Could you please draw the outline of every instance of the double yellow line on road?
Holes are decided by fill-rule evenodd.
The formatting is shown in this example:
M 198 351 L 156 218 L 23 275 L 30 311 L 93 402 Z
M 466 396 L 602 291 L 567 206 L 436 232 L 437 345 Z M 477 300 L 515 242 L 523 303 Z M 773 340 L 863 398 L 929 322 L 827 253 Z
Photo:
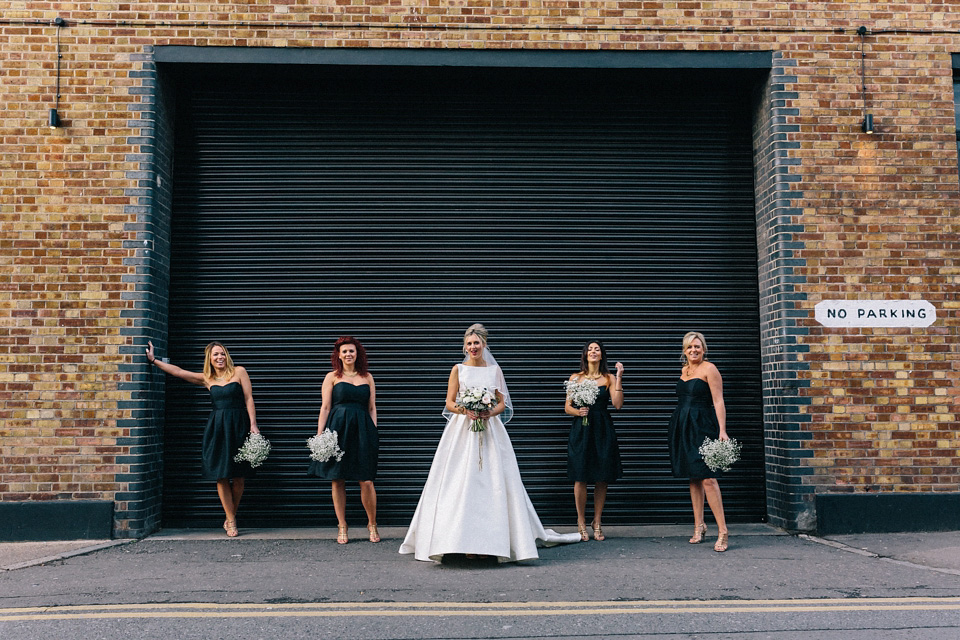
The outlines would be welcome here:
M 517 603 L 513 602 L 476 603 L 450 602 L 302 603 L 237 603 L 233 604 L 197 603 L 80 605 L 0 609 L 0 622 L 23 621 L 142 618 L 358 617 L 371 616 L 428 617 L 456 616 L 467 617 L 494 616 L 632 615 L 754 613 L 889 611 L 960 611 L 960 597 L 906 597 L 900 598 L 686 601 L 536 602 Z

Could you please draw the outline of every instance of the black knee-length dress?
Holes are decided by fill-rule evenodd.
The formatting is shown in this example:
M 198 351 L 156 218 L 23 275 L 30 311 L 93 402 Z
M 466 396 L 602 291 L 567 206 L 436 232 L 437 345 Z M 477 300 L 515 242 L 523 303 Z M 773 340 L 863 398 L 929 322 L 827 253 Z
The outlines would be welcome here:
M 673 476 L 679 478 L 699 479 L 720 477 L 720 472 L 711 471 L 704 462 L 699 452 L 699 448 L 707 437 L 714 439 L 719 438 L 719 424 L 713 404 L 712 394 L 708 383 L 700 378 L 692 378 L 685 381 L 681 379 L 677 383 L 676 388 L 678 403 L 670 419 L 669 426 L 669 451 Z
M 582 417 L 574 417 L 568 441 L 568 479 L 575 482 L 593 483 L 614 481 L 622 477 L 623 471 L 616 433 L 610 413 L 610 394 L 607 386 L 601 386 L 599 393 L 587 416 L 588 424 L 584 426 Z
M 246 462 L 236 463 L 234 458 L 250 431 L 250 422 L 241 384 L 235 381 L 221 386 L 211 386 L 209 390 L 211 396 L 212 408 L 204 431 L 201 450 L 203 474 L 205 479 L 214 479 L 244 477 L 254 477 L 255 470 Z
M 334 385 L 332 392 L 332 407 L 324 428 L 336 431 L 338 435 L 338 446 L 345 453 L 339 463 L 334 457 L 325 462 L 314 461 L 310 464 L 308 475 L 330 480 L 371 481 L 376 479 L 379 447 L 378 432 L 369 413 L 370 388 L 368 384 L 356 385 L 346 382 L 339 382 Z

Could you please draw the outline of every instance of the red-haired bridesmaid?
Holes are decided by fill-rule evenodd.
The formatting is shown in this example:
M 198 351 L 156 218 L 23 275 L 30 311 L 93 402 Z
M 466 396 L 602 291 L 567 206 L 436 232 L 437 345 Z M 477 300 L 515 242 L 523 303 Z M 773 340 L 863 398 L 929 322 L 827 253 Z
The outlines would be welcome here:
M 338 444 L 344 455 L 339 461 L 334 458 L 324 462 L 312 462 L 307 474 L 332 481 L 333 502 L 338 522 L 338 544 L 348 543 L 348 527 L 346 519 L 346 480 L 358 481 L 361 491 L 361 500 L 368 519 L 367 527 L 370 542 L 380 542 L 376 514 L 377 501 L 374 483 L 377 471 L 379 445 L 374 380 L 367 368 L 366 352 L 360 341 L 350 336 L 343 336 L 336 341 L 331 356 L 332 370 L 326 374 L 322 386 L 322 404 L 318 420 L 318 435 L 327 429 L 337 432 Z

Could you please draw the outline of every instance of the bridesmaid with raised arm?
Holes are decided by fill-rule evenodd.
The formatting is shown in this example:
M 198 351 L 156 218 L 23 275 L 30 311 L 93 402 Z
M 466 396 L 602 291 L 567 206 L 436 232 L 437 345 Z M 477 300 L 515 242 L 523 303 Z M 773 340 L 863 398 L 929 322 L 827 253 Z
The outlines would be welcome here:
M 708 527 L 704 521 L 704 499 L 709 504 L 719 530 L 714 550 L 722 553 L 728 549 L 728 534 L 718 479 L 719 473 L 710 470 L 698 451 L 705 438 L 728 440 L 722 379 L 717 367 L 706 359 L 707 347 L 705 338 L 700 332 L 687 332 L 682 341 L 682 358 L 684 362 L 681 377 L 677 384 L 678 405 L 670 418 L 669 427 L 669 450 L 673 475 L 678 478 L 688 478 L 695 521 L 695 531 L 689 542 L 693 544 L 702 543 Z
M 235 366 L 225 346 L 218 342 L 211 342 L 205 347 L 203 373 L 189 371 L 157 359 L 152 342 L 148 341 L 147 361 L 168 374 L 209 389 L 213 406 L 204 431 L 201 450 L 204 478 L 215 480 L 219 497 L 226 516 L 223 526 L 228 537 L 239 536 L 236 516 L 245 485 L 245 479 L 255 474 L 248 462 L 237 462 L 233 459 L 249 433 L 259 433 L 250 377 L 243 366 Z
M 377 427 L 376 393 L 374 380 L 368 369 L 366 352 L 361 342 L 350 336 L 342 336 L 335 342 L 331 355 L 332 370 L 327 373 L 322 384 L 322 404 L 318 420 L 318 435 L 327 429 L 337 432 L 338 445 L 345 455 L 339 460 L 332 458 L 324 462 L 311 462 L 308 475 L 330 480 L 333 503 L 338 523 L 338 544 L 348 543 L 348 527 L 346 519 L 346 480 L 357 481 L 360 487 L 362 504 L 368 519 L 367 527 L 370 542 L 376 543 L 380 541 L 376 518 L 377 498 L 374 482 L 378 465 L 379 437 Z
M 565 412 L 574 417 L 568 441 L 568 479 L 573 481 L 578 531 L 583 542 L 588 539 L 585 517 L 588 489 L 588 484 L 594 484 L 594 517 L 592 523 L 594 539 L 601 542 L 605 537 L 600 524 L 607 493 L 608 483 L 621 478 L 623 473 L 616 433 L 609 409 L 611 403 L 616 410 L 623 406 L 623 389 L 622 385 L 623 365 L 619 362 L 615 363 L 616 375 L 612 375 L 609 370 L 605 348 L 600 340 L 592 340 L 583 346 L 580 371 L 570 376 L 570 382 L 593 380 L 598 384 L 600 391 L 594 403 L 588 406 L 576 407 L 569 395 L 565 405 Z

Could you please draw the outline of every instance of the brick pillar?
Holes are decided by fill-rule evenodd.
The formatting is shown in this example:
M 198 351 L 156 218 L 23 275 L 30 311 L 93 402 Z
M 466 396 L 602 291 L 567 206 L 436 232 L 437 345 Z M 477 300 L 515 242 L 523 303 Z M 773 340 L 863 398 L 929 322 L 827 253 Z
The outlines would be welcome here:
M 164 376 L 148 364 L 143 354 L 148 340 L 152 340 L 159 354 L 166 354 L 169 277 L 173 139 L 173 106 L 172 83 L 166 83 L 152 59 L 152 47 L 146 47 L 143 53 L 131 56 L 143 66 L 133 73 L 142 77 L 142 84 L 132 89 L 141 96 L 131 116 L 135 133 L 126 140 L 137 152 L 134 159 L 140 162 L 139 170 L 128 173 L 127 178 L 137 185 L 125 191 L 137 204 L 127 206 L 126 211 L 134 221 L 127 224 L 136 253 L 135 264 L 129 265 L 135 282 L 133 317 L 125 330 L 131 362 L 121 369 L 130 374 L 129 390 L 131 394 L 129 417 L 117 423 L 129 433 L 117 442 L 129 447 L 129 453 L 118 461 L 127 471 L 116 476 L 117 487 L 114 532 L 115 537 L 140 537 L 157 529 L 160 525 L 163 449 Z
M 784 84 L 797 81 L 789 72 L 796 62 L 775 54 L 771 75 L 762 90 L 754 125 L 755 176 L 761 333 L 761 348 L 768 517 L 771 524 L 793 530 L 810 530 L 815 528 L 814 487 L 803 483 L 803 477 L 813 471 L 803 463 L 814 451 L 802 447 L 811 434 L 803 428 L 810 418 L 802 408 L 810 399 L 799 394 L 798 390 L 809 383 L 798 377 L 798 371 L 809 366 L 796 355 L 810 347 L 798 343 L 797 337 L 808 331 L 797 323 L 796 308 L 805 295 L 797 290 L 803 278 L 794 274 L 795 251 L 803 245 L 794 241 L 794 234 L 802 231 L 799 220 L 803 210 L 794 204 L 801 196 L 791 185 L 799 178 L 790 174 L 790 166 L 799 164 L 801 160 L 789 157 L 790 150 L 798 147 L 800 143 L 788 141 L 789 133 L 798 129 L 798 125 L 786 123 L 786 117 L 796 112 L 784 105 L 797 94 L 785 91 Z

